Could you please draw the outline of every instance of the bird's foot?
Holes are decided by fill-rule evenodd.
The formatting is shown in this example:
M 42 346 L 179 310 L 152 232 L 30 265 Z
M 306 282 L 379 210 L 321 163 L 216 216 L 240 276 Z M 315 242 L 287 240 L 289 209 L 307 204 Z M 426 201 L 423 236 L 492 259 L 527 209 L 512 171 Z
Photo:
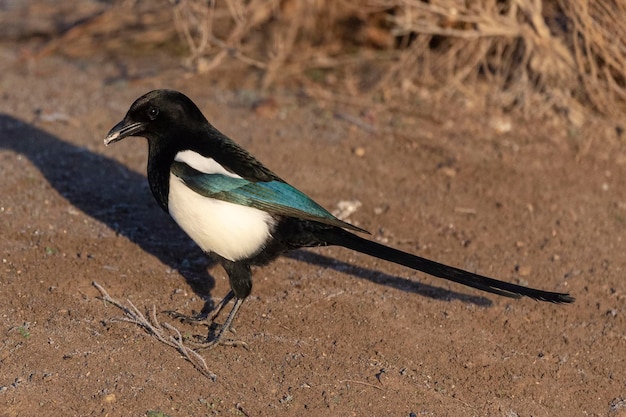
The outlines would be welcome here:
M 223 346 L 242 347 L 249 351 L 248 344 L 244 341 L 240 340 L 228 339 L 225 338 L 221 340 L 214 339 L 203 342 L 194 342 L 189 345 L 195 349 L 193 350 L 198 350 L 211 349 L 219 345 Z
M 236 331 L 232 326 L 227 329 L 214 322 L 216 315 L 198 314 L 190 316 L 174 311 L 164 311 L 172 318 L 179 320 L 183 323 L 193 325 L 201 325 L 209 328 L 208 336 L 196 335 L 192 336 L 193 340 L 189 340 L 188 343 L 191 347 L 197 350 L 206 349 L 210 349 L 218 345 L 227 346 L 240 347 L 249 348 L 246 342 L 239 340 L 230 339 L 226 337 L 227 331 L 236 335 Z
M 212 325 L 208 336 L 202 340 L 200 340 L 193 342 L 193 347 L 197 350 L 206 349 L 210 349 L 214 347 L 219 345 L 226 346 L 238 347 L 242 347 L 248 350 L 248 344 L 241 340 L 231 339 L 226 337 L 226 332 L 236 333 L 235 329 L 231 327 L 225 328 L 227 327 L 223 326 L 216 335 L 212 337 L 212 334 L 216 325 Z
M 234 297 L 234 293 L 230 291 L 209 314 L 203 312 L 193 316 L 189 316 L 173 311 L 165 311 L 173 318 L 178 319 L 186 323 L 204 325 L 209 328 L 207 338 L 196 337 L 196 340 L 189 343 L 194 349 L 210 349 L 218 345 L 241 347 L 248 348 L 247 342 L 226 338 L 227 332 L 236 333 L 232 325 L 233 320 L 244 300 L 245 299 L 236 299 L 235 303 L 224 324 L 220 327 L 215 321 L 217 317 L 227 303 Z
M 247 343 L 239 340 L 235 340 L 226 338 L 226 333 L 229 332 L 236 333 L 232 327 L 232 322 L 244 300 L 242 299 L 237 299 L 225 322 L 221 327 L 215 337 L 211 337 L 216 327 L 212 326 L 209 329 L 209 333 L 203 345 L 198 347 L 198 349 L 203 349 L 212 348 L 218 345 L 232 346 L 248 348 Z
M 180 313 L 176 311 L 169 310 L 163 312 L 168 315 L 172 318 L 180 321 L 186 324 L 197 325 L 203 325 L 209 327 L 213 324 L 215 317 L 211 315 L 205 313 L 201 313 L 193 315 L 187 315 Z
M 233 292 L 231 290 L 214 308 L 213 310 L 208 312 L 204 310 L 197 314 L 190 316 L 174 311 L 165 311 L 170 317 L 177 319 L 187 324 L 198 325 L 203 325 L 209 327 L 213 326 L 215 320 L 224 307 L 234 296 Z

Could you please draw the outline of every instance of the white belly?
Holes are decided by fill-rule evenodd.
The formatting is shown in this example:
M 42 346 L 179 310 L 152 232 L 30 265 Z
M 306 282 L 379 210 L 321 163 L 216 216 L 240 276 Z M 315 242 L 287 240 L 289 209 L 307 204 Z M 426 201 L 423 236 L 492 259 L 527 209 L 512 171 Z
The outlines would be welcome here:
M 170 174 L 170 185 L 168 201 L 168 209 L 170 214 L 181 228 L 206 252 L 213 252 L 229 260 L 236 261 L 253 255 L 262 249 L 271 232 L 275 220 L 264 211 L 219 200 L 204 197 L 191 190 L 176 176 Z

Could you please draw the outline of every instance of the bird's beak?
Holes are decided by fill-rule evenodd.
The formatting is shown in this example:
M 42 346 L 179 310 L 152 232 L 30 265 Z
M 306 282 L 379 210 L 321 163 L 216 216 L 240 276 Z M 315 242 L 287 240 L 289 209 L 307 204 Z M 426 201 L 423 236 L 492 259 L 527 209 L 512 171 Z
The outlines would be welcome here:
M 138 122 L 126 123 L 124 119 L 111 129 L 107 135 L 104 140 L 104 144 L 107 146 L 112 143 L 119 141 L 125 138 L 125 137 L 132 136 L 142 131 L 144 127 L 144 123 Z

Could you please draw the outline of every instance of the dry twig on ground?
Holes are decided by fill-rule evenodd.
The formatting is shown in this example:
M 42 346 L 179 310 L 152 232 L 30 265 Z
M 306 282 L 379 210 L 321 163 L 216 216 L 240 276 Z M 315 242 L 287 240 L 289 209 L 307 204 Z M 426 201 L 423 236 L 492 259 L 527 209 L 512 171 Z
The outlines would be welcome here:
M 156 309 L 154 306 L 147 317 L 137 309 L 137 307 L 129 300 L 127 300 L 128 306 L 112 298 L 103 287 L 94 281 L 92 284 L 98 289 L 104 301 L 112 304 L 120 309 L 125 313 L 125 317 L 110 320 L 111 322 L 120 321 L 132 323 L 141 327 L 150 335 L 154 337 L 161 342 L 169 346 L 174 348 L 204 376 L 214 381 L 216 380 L 217 376 L 209 370 L 204 358 L 192 349 L 184 345 L 182 336 L 179 330 L 167 323 L 160 323 L 156 316 Z

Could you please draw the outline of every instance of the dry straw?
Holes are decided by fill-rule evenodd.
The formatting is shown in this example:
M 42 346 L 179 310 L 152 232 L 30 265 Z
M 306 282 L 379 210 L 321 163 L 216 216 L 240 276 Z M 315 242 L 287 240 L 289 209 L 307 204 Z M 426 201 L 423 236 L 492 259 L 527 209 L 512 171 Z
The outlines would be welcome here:
M 504 108 L 518 108 L 529 111 L 551 108 L 567 115 L 572 122 L 587 108 L 611 118 L 620 118 L 626 108 L 626 1 L 622 0 L 161 0 L 153 2 L 119 0 L 108 4 L 98 3 L 103 10 L 73 25 L 38 51 L 42 55 L 60 49 L 71 55 L 94 50 L 143 50 L 129 46 L 171 48 L 175 38 L 182 39 L 187 52 L 187 61 L 195 71 L 232 70 L 233 64 L 256 71 L 260 76 L 260 88 L 296 81 L 313 96 L 363 104 L 367 97 L 389 106 L 399 97 L 457 95 L 471 96 L 473 102 L 488 100 Z
M 590 107 L 604 115 L 615 116 L 623 112 L 626 104 L 624 72 L 626 68 L 626 25 L 626 2 L 619 0 L 339 0 L 179 0 L 173 5 L 176 26 L 191 51 L 191 58 L 198 71 L 205 72 L 224 64 L 227 59 L 235 59 L 262 70 L 262 87 L 266 88 L 284 79 L 304 74 L 324 85 L 325 78 L 340 79 L 340 88 L 353 95 L 365 93 L 384 98 L 409 93 L 418 85 L 450 92 L 476 93 L 475 86 L 495 85 L 500 105 L 524 107 L 537 94 L 555 108 L 567 112 L 580 105 Z M 321 79 L 315 79 L 315 70 L 320 70 Z

